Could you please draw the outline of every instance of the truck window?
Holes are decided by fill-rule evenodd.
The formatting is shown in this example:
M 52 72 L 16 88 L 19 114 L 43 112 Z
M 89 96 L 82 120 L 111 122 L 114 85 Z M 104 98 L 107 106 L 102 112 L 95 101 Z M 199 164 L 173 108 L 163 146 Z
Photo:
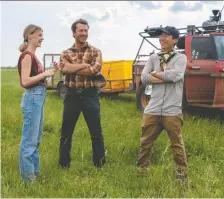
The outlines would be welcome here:
M 198 37 L 194 37 L 192 40 L 192 59 L 200 60 L 204 60 L 213 59 L 214 55 L 213 57 L 212 49 L 212 45 L 210 37 L 203 37 L 205 38 Z
M 217 52 L 218 56 L 218 60 L 224 60 L 224 35 L 215 35 L 214 38 Z

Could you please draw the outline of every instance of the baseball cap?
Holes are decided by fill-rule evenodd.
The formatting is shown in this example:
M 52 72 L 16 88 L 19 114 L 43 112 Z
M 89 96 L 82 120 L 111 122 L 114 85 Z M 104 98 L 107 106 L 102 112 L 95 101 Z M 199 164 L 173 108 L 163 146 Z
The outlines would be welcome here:
M 163 33 L 165 33 L 169 35 L 171 35 L 174 37 L 172 38 L 178 39 L 179 37 L 179 32 L 175 27 L 171 26 L 166 26 L 165 28 L 161 27 L 156 30 L 156 33 L 160 35 Z

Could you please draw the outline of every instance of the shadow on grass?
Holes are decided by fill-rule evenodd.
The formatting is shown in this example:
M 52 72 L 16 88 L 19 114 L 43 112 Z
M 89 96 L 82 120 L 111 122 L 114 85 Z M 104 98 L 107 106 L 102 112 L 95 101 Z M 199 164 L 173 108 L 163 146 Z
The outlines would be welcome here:
M 130 102 L 134 102 L 136 101 L 135 97 L 132 93 L 128 93 L 122 94 L 123 93 L 118 94 L 114 94 L 110 93 L 111 94 L 101 94 L 101 96 L 99 97 L 114 101 Z
M 215 109 L 208 108 L 196 107 L 190 107 L 190 105 L 185 113 L 185 115 L 194 116 L 199 117 L 203 119 L 214 120 L 216 120 L 220 122 L 220 124 L 224 124 L 224 111 L 219 110 Z

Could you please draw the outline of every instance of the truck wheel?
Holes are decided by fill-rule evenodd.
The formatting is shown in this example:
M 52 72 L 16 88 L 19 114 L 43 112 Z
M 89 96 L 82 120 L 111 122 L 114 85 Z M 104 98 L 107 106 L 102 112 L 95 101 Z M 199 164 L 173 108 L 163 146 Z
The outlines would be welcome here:
M 141 84 L 138 89 L 136 93 L 136 103 L 137 109 L 143 112 L 146 106 L 147 106 L 150 99 L 150 96 L 146 95 L 145 94 L 145 90 L 146 86 L 142 84 Z
M 61 99 L 64 99 L 67 92 L 67 87 L 62 83 L 64 82 L 60 82 L 58 85 L 57 90 L 58 94 Z

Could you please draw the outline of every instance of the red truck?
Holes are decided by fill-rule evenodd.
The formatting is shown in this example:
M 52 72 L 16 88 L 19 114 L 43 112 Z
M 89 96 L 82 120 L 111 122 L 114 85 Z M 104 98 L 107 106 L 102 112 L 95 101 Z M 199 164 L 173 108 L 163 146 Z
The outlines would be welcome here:
M 212 26 L 207 23 L 203 23 L 203 26 L 197 27 L 193 25 L 190 25 L 185 28 L 180 28 L 179 30 L 181 35 L 176 46 L 178 51 L 185 54 L 187 57 L 187 64 L 185 74 L 185 79 L 183 95 L 183 107 L 189 106 L 206 107 L 215 109 L 224 110 L 224 24 L 220 23 L 221 15 L 219 10 L 213 10 L 213 15 L 208 22 L 212 22 Z M 143 39 L 140 46 L 133 64 L 133 81 L 132 85 L 136 92 L 136 105 L 139 110 L 143 111 L 150 99 L 150 94 L 151 90 L 150 85 L 146 87 L 141 81 L 141 73 L 145 65 L 147 60 L 143 60 L 143 58 L 151 55 L 141 55 L 140 51 L 145 40 L 157 50 L 161 50 L 148 39 L 158 38 L 155 32 L 156 28 L 151 28 L 147 27 L 144 31 L 139 33 L 139 34 Z

